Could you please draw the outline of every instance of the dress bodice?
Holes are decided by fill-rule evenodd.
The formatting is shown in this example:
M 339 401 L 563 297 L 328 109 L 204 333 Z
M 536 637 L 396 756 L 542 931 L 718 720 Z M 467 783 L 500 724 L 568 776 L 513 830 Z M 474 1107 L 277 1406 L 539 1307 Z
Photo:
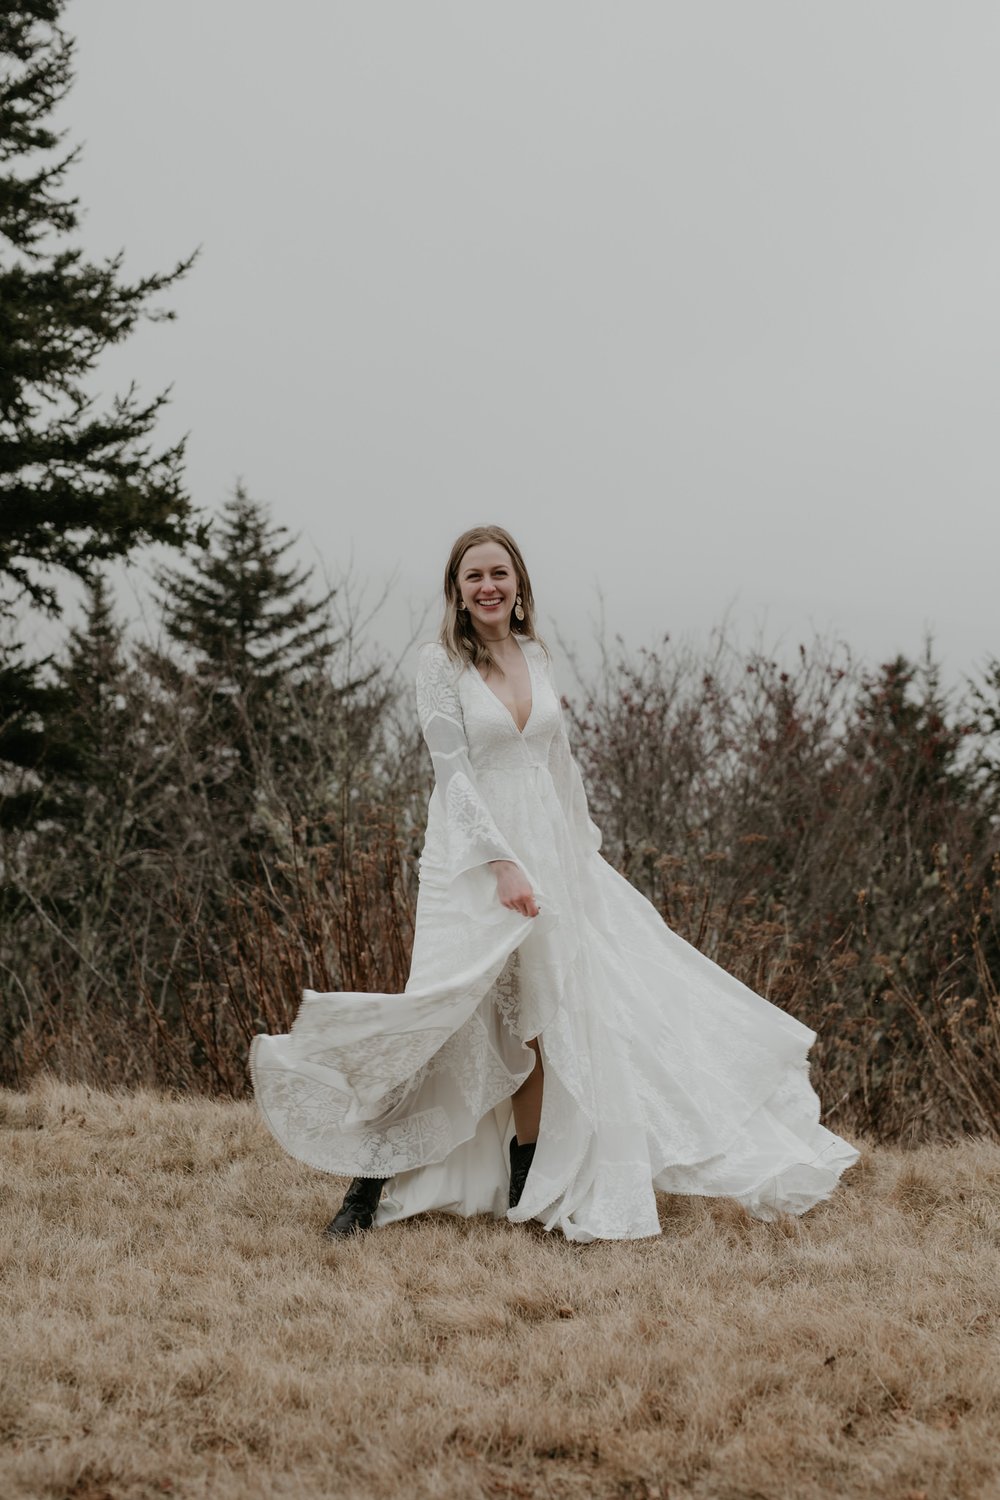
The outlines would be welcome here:
M 518 640 L 528 665 L 533 703 L 523 731 L 519 731 L 510 712 L 472 665 L 457 665 L 439 643 L 421 648 L 416 684 L 418 714 L 435 770 L 435 788 L 430 800 L 420 875 L 458 892 L 472 874 L 483 891 L 493 892 L 492 876 L 484 887 L 485 866 L 500 860 L 518 863 L 527 871 L 538 866 L 539 841 L 549 844 L 542 831 L 562 824 L 580 850 L 595 852 L 601 836 L 589 819 L 580 775 L 571 755 L 560 704 L 551 679 L 547 654 L 539 642 Z
M 528 666 L 532 698 L 531 710 L 523 731 L 519 730 L 509 710 L 475 668 L 470 665 L 460 672 L 456 683 L 467 738 L 470 762 L 474 771 L 482 775 L 494 771 L 518 771 L 533 766 L 547 766 L 552 742 L 561 728 L 560 709 L 546 667 L 544 650 L 536 641 L 518 641 Z

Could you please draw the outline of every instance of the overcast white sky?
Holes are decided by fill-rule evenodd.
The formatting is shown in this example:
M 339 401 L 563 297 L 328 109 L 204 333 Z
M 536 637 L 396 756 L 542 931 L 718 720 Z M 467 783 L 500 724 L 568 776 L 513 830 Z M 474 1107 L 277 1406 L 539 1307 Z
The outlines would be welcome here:
M 147 391 L 174 383 L 163 438 L 190 432 L 189 481 L 198 504 L 218 507 L 240 477 L 334 574 L 349 560 L 374 589 L 395 574 L 395 596 L 378 629 L 392 648 L 401 643 L 411 611 L 436 598 L 449 544 L 465 526 L 495 520 L 515 532 L 529 561 L 545 627 L 584 640 L 600 586 L 609 625 L 634 641 L 707 631 L 729 609 L 734 628 L 795 641 L 833 630 L 869 659 L 918 650 L 929 627 L 955 674 L 1000 650 L 997 567 L 1000 544 L 1000 7 L 992 0 L 686 0 L 376 0 L 70 0 L 64 22 L 78 40 L 77 80 L 61 117 L 86 150 L 72 180 L 86 210 L 83 243 L 95 257 L 125 247 L 130 272 L 162 269 L 201 244 L 201 260 L 171 298 L 179 321 L 143 329 L 103 367 L 109 391 L 136 376 Z

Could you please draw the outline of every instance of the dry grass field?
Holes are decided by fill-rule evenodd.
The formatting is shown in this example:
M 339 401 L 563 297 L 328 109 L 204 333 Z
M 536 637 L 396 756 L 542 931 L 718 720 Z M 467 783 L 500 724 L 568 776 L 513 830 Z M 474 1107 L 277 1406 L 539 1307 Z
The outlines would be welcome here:
M 578 1247 L 531 1229 L 432 1217 L 331 1247 L 318 1234 L 343 1186 L 288 1161 L 246 1105 L 108 1093 L 44 1083 L 28 1094 L 0 1094 L 3 1176 L 2 1496 L 66 1500 L 132 1500 L 141 1497 L 463 1497 L 641 1497 L 966 1499 L 1000 1496 L 1000 1145 L 982 1141 L 913 1150 L 868 1149 L 835 1198 L 802 1220 L 758 1225 L 730 1202 L 664 1198 L 660 1240 Z

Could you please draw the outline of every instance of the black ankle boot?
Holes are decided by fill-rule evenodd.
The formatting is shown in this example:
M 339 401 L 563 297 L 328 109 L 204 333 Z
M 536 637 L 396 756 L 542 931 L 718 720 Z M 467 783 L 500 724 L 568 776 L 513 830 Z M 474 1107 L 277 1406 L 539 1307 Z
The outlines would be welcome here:
M 519 1145 L 516 1136 L 510 1141 L 510 1171 L 509 1207 L 516 1207 L 522 1195 L 535 1152 L 536 1142 Z
M 367 1230 L 372 1226 L 383 1186 L 388 1179 L 370 1178 L 355 1178 L 350 1184 L 339 1211 L 326 1227 L 324 1233 L 327 1238 L 342 1238 Z

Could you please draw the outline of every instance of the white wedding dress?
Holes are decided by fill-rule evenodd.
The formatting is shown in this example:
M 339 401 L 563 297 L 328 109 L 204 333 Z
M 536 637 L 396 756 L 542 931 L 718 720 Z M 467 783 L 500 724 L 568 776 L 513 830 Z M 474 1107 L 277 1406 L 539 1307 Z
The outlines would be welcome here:
M 533 706 L 523 732 L 475 668 L 456 666 L 439 644 L 422 647 L 417 678 L 417 708 L 436 774 L 422 856 L 411 972 L 404 994 L 307 992 L 290 1034 L 254 1038 L 250 1063 L 257 1100 L 269 1128 L 292 1156 L 329 1173 L 390 1178 L 377 1212 L 379 1225 L 431 1209 L 538 1221 L 576 1241 L 651 1236 L 660 1232 L 654 1191 L 734 1197 L 759 1219 L 802 1212 L 828 1195 L 858 1152 L 819 1123 L 819 1101 L 809 1082 L 807 1054 L 815 1033 L 732 977 L 674 933 L 647 900 L 602 858 L 543 646 L 521 639 L 530 674 Z M 536 1151 L 519 1206 L 508 1211 L 507 1142 L 513 1132 L 510 1097 L 531 1071 L 535 1055 L 524 1043 L 537 1036 L 544 1064 L 543 1108 Z M 490 860 L 514 860 L 525 870 L 541 907 L 533 920 L 500 906 Z

